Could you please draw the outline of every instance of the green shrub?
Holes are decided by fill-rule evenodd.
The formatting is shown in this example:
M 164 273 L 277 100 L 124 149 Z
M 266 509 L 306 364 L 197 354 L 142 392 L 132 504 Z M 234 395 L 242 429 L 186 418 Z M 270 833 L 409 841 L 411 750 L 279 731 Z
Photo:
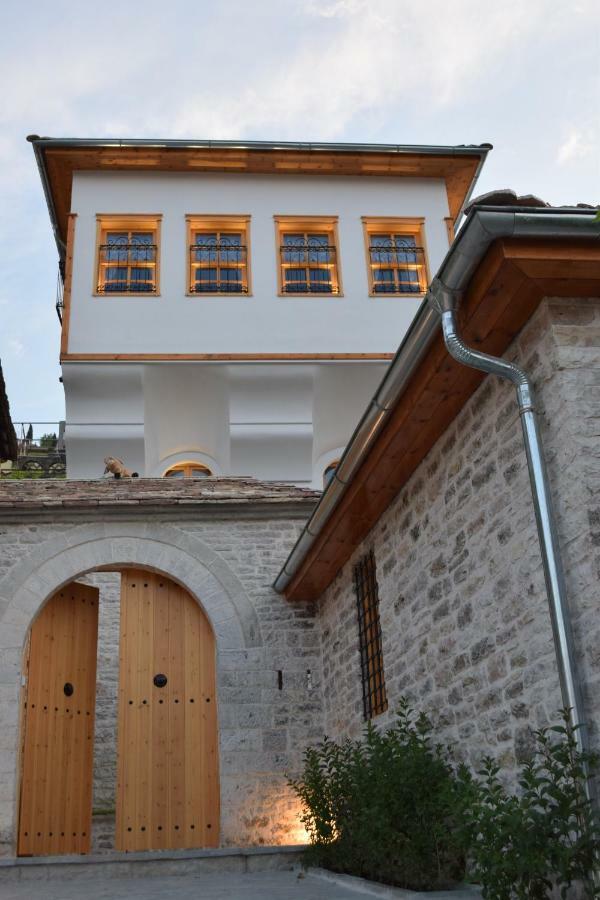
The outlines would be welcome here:
M 535 749 L 531 760 L 521 768 L 518 794 L 509 793 L 499 777 L 499 767 L 487 756 L 478 779 L 473 779 L 465 772 L 460 773 L 463 784 L 464 840 L 469 849 L 473 877 L 482 884 L 485 900 L 506 900 L 510 898 L 544 900 L 558 887 L 564 899 L 573 884 L 589 898 L 600 896 L 600 888 L 594 883 L 592 875 L 600 850 L 600 832 L 585 792 L 585 766 L 593 770 L 597 762 L 596 755 L 579 753 L 569 715 L 565 711 L 562 725 L 535 732 Z
M 457 794 L 464 790 L 464 779 L 458 780 L 445 751 L 431 742 L 431 723 L 423 714 L 416 716 L 406 700 L 402 700 L 396 722 L 387 732 L 379 733 L 369 722 L 360 741 L 346 741 L 340 745 L 327 739 L 305 752 L 303 776 L 291 784 L 301 799 L 304 811 L 302 820 L 310 836 L 309 862 L 339 871 L 414 889 L 434 889 L 450 885 L 464 876 L 464 860 L 461 841 L 463 836 L 458 817 L 462 805 Z

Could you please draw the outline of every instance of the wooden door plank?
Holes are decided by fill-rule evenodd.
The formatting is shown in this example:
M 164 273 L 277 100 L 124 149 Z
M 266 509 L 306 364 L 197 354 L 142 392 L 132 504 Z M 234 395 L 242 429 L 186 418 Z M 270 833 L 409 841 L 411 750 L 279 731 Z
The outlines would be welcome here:
M 214 635 L 206 616 L 184 589 L 163 576 L 127 569 L 122 579 L 119 715 L 119 789 L 117 795 L 117 847 L 126 850 L 187 848 L 219 845 L 219 797 Z M 167 676 L 166 686 L 161 688 L 153 684 L 156 673 Z
M 27 692 L 24 696 L 24 724 L 18 846 L 18 855 L 45 855 L 88 852 L 90 845 L 92 799 L 93 735 L 96 676 L 96 657 L 99 590 L 87 585 L 70 583 L 50 599 L 31 627 Z M 69 698 L 64 691 L 66 683 L 73 685 L 73 693 Z

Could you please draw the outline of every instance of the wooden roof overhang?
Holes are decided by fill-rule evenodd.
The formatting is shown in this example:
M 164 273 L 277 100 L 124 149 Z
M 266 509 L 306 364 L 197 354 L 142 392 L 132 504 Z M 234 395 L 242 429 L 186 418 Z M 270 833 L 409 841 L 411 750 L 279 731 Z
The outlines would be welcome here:
M 341 176 L 346 175 L 441 178 L 446 184 L 450 216 L 456 220 L 469 196 L 490 145 L 462 147 L 419 147 L 378 145 L 304 144 L 272 145 L 259 143 L 231 144 L 224 142 L 194 142 L 106 141 L 42 138 L 31 136 L 44 186 L 51 215 L 60 241 L 66 241 L 68 215 L 70 211 L 73 173 L 77 171 L 153 171 L 197 173 L 236 173 Z
M 482 373 L 458 364 L 447 352 L 440 329 L 380 432 L 339 502 L 310 547 L 283 594 L 290 600 L 316 600 L 329 585 L 472 395 L 486 376 Z M 493 243 L 476 270 L 465 293 L 460 309 L 462 336 L 467 344 L 490 354 L 501 356 L 546 296 L 579 297 L 600 296 L 600 241 L 505 238 Z

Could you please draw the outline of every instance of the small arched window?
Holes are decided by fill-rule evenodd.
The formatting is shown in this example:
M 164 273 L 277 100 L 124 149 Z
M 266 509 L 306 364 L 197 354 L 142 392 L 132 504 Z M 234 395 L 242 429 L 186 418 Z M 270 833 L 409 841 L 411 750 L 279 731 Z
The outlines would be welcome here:
M 198 478 L 206 478 L 212 475 L 211 470 L 203 464 L 198 462 L 189 461 L 178 463 L 172 466 L 164 473 L 164 477 L 177 478 L 189 477 Z
M 328 487 L 329 484 L 332 480 L 339 464 L 339 460 L 334 460 L 326 467 L 323 473 L 323 483 L 324 489 Z

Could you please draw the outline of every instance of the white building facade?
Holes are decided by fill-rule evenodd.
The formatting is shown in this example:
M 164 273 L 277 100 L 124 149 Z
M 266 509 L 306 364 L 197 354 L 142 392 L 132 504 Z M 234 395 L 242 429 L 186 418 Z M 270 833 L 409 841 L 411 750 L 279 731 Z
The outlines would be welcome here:
M 435 272 L 447 251 L 455 223 L 470 192 L 489 147 L 423 148 L 351 145 L 244 145 L 166 142 L 106 142 L 32 138 L 61 255 L 65 280 L 61 356 L 65 393 L 68 478 L 101 477 L 106 455 L 117 456 L 141 476 L 184 475 L 244 475 L 321 488 L 328 466 L 334 466 L 420 304 L 431 273 Z

